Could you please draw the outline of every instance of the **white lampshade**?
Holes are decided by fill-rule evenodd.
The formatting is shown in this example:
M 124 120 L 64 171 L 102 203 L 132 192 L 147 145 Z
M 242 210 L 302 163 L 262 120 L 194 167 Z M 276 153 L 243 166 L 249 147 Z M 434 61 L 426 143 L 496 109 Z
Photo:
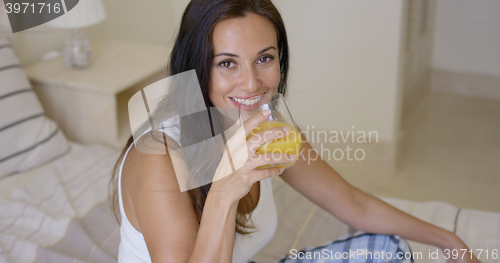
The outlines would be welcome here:
M 48 22 L 47 23 L 48 26 L 56 28 L 65 28 L 69 29 L 82 28 L 94 25 L 99 23 L 103 21 L 106 17 L 106 13 L 105 9 L 101 0 L 79 0 L 78 4 L 72 9 L 65 14 L 55 19 Z

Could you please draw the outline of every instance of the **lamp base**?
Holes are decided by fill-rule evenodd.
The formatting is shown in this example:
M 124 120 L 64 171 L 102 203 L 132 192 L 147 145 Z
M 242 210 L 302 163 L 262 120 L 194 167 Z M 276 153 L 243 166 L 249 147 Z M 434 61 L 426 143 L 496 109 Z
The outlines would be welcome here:
M 86 38 L 84 34 L 78 29 L 73 29 L 70 38 L 66 40 L 64 51 L 64 55 L 65 63 L 68 68 L 75 69 L 80 69 L 85 68 L 89 66 L 92 60 L 92 53 L 90 41 Z

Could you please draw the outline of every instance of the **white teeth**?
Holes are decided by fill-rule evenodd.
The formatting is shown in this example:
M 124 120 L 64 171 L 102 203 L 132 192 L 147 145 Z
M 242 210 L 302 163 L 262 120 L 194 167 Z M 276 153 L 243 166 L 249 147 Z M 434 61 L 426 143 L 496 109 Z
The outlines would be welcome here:
M 244 99 L 232 98 L 232 99 L 241 104 L 246 105 L 248 106 L 253 105 L 259 101 L 261 97 L 259 96 L 257 97 L 256 97 L 248 99 Z
M 239 103 L 241 103 L 245 100 L 235 98 L 231 98 L 234 100 Z

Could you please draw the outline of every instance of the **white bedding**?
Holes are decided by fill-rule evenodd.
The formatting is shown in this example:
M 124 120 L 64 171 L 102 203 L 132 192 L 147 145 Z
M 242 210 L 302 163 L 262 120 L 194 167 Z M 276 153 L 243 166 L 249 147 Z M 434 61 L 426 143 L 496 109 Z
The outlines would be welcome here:
M 119 227 L 110 209 L 107 197 L 107 190 L 110 174 L 119 152 L 100 145 L 82 146 L 73 143 L 71 151 L 60 159 L 35 170 L 9 177 L 0 181 L 0 263 L 7 262 L 116 262 L 119 240 Z M 355 231 L 314 205 L 292 189 L 279 178 L 273 178 L 273 188 L 279 216 L 278 228 L 275 235 L 268 245 L 253 258 L 259 263 L 276 261 L 294 248 L 299 249 L 313 245 L 318 245 L 338 238 L 350 232 Z M 461 209 L 457 219 L 458 208 L 442 202 L 422 203 L 391 198 L 382 198 L 391 204 L 424 220 L 453 231 L 456 223 L 456 233 L 473 249 L 488 249 L 490 257 L 486 259 L 484 252 L 480 259 L 483 263 L 500 261 L 491 257 L 493 249 L 500 249 L 500 214 L 467 209 Z M 437 249 L 410 241 L 412 250 L 423 252 L 423 258 L 414 262 L 446 262 L 440 254 L 440 260 L 429 260 L 428 251 Z
M 469 209 L 458 208 L 443 202 L 428 202 L 422 203 L 405 200 L 390 198 L 381 198 L 396 207 L 417 217 L 425 221 L 432 223 L 450 231 L 455 232 L 473 251 L 477 257 L 482 250 L 482 255 L 478 258 L 484 263 L 490 262 L 500 263 L 500 256 L 493 258 L 495 251 L 500 254 L 500 213 L 491 212 Z M 429 259 L 429 251 L 434 252 L 438 250 L 434 247 L 409 241 L 410 245 L 413 251 L 418 251 L 423 252 L 423 260 L 415 262 L 446 262 L 443 254 L 439 251 L 440 260 L 435 260 Z M 462 252 L 458 253 L 461 257 Z
M 53 262 L 59 260 L 66 262 L 88 261 L 93 262 L 116 262 L 117 247 L 119 242 L 118 225 L 110 211 L 107 199 L 107 188 L 112 168 L 118 156 L 118 152 L 102 146 L 96 145 L 84 147 L 76 144 L 72 144 L 72 149 L 63 157 L 47 165 L 32 171 L 12 176 L 0 181 L 0 262 Z

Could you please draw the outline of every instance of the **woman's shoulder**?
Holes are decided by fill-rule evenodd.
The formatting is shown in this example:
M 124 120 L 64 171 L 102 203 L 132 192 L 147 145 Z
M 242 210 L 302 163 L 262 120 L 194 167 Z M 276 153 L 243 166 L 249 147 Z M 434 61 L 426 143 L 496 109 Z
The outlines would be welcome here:
M 137 188 L 145 184 L 151 186 L 162 184 L 171 191 L 180 191 L 179 185 L 176 177 L 181 173 L 186 172 L 182 152 L 177 150 L 181 148 L 176 141 L 164 133 L 157 131 L 153 131 L 142 136 L 130 146 L 128 153 L 123 161 L 122 178 L 130 188 Z

